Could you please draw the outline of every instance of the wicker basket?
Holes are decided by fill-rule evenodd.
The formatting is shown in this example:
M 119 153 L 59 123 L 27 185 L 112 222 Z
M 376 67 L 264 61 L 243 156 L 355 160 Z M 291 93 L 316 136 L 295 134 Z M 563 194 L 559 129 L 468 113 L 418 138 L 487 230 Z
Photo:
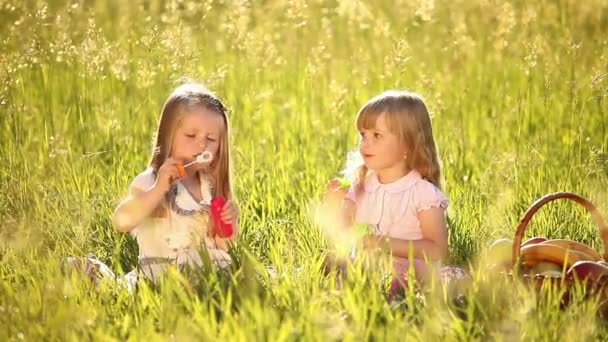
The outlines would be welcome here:
M 567 192 L 560 192 L 547 195 L 539 199 L 530 206 L 524 215 L 517 227 L 513 241 L 512 262 L 513 268 L 511 274 L 515 274 L 526 283 L 539 289 L 544 283 L 549 282 L 558 286 L 567 286 L 564 302 L 568 302 L 570 288 L 575 285 L 575 280 L 564 277 L 560 278 L 548 277 L 539 274 L 535 275 L 530 275 L 523 271 L 519 263 L 522 240 L 526 229 L 530 221 L 537 211 L 547 203 L 560 199 L 566 199 L 571 200 L 585 207 L 590 213 L 599 230 L 604 246 L 603 259 L 608 261 L 608 229 L 602 217 L 596 207 L 588 200 L 576 194 Z M 586 284 L 588 289 L 587 293 L 590 295 L 604 289 L 608 283 L 608 277 L 604 277 L 594 282 L 588 281 Z

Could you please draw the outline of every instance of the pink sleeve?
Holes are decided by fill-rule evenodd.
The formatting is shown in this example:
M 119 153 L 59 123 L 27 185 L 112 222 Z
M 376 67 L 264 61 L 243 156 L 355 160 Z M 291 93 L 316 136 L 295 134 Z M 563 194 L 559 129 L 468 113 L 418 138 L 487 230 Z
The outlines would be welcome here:
M 434 185 L 427 181 L 423 181 L 416 184 L 416 192 L 414 198 L 414 202 L 417 213 L 418 212 L 426 210 L 433 208 L 441 208 L 445 209 L 449 206 L 449 201 L 445 195 Z

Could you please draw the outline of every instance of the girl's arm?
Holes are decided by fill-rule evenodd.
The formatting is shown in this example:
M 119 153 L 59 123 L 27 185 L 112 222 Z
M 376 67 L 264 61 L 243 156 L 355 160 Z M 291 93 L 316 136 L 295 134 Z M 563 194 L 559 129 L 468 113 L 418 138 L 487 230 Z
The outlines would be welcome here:
M 447 226 L 444 209 L 440 208 L 432 208 L 427 210 L 421 211 L 417 214 L 421 227 L 423 238 L 419 240 L 406 240 L 394 238 L 379 238 L 385 240 L 386 246 L 390 248 L 394 256 L 405 258 L 409 258 L 410 246 L 413 250 L 413 257 L 422 259 L 427 258 L 431 260 L 438 260 L 447 256 L 447 244 L 448 246 Z M 382 243 L 378 237 L 368 237 L 365 245 L 369 247 L 374 245 L 377 246 Z
M 129 232 L 138 225 L 156 209 L 162 200 L 166 192 L 156 186 L 153 186 L 146 190 L 143 190 L 133 186 L 129 187 L 129 194 L 117 207 L 114 212 L 112 219 L 112 223 L 117 230 L 123 232 Z
M 352 226 L 354 220 L 356 207 L 355 203 L 352 199 L 348 198 L 349 186 L 344 185 L 340 179 L 336 178 L 326 184 L 325 193 L 323 199 L 323 210 L 325 210 L 323 216 L 331 220 L 330 222 L 337 225 L 339 227 L 344 229 Z
M 232 225 L 233 233 L 232 235 L 226 238 L 215 237 L 218 239 L 223 241 L 227 243 L 235 243 L 237 239 L 239 231 L 239 225 L 240 211 L 236 203 L 232 200 L 228 200 L 222 210 L 221 216 L 221 220 L 228 223 Z
M 354 223 L 355 216 L 356 212 L 356 203 L 349 199 L 344 199 L 342 204 L 341 213 L 340 212 L 341 217 L 339 217 L 340 222 L 340 226 L 344 228 L 351 228 Z
M 172 158 L 168 158 L 159 169 L 153 185 L 146 189 L 143 189 L 133 184 L 129 188 L 129 194 L 117 207 L 114 212 L 112 219 L 112 223 L 117 230 L 123 232 L 129 232 L 138 225 L 158 207 L 174 181 L 180 177 L 180 173 L 177 167 L 178 161 Z

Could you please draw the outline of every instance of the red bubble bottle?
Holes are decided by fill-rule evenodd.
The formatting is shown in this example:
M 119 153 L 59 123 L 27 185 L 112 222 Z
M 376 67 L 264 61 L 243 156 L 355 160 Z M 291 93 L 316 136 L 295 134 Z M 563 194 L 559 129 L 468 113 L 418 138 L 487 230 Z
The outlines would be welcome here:
M 222 238 L 230 237 L 233 233 L 233 229 L 231 224 L 225 223 L 221 218 L 221 213 L 224 206 L 226 202 L 225 198 L 221 196 L 217 196 L 211 200 L 211 213 L 215 223 L 215 227 L 214 236 L 218 236 Z

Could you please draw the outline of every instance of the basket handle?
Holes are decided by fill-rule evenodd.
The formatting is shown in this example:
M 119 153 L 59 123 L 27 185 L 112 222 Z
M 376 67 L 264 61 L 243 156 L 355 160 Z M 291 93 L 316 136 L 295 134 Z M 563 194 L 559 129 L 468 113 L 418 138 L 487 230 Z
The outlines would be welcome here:
M 601 215 L 595 206 L 588 200 L 576 194 L 568 192 L 559 192 L 544 196 L 532 204 L 525 213 L 517 227 L 513 243 L 512 261 L 514 268 L 521 254 L 521 244 L 525 230 L 533 216 L 541 207 L 548 203 L 558 199 L 569 199 L 585 207 L 591 214 L 594 221 L 598 227 L 604 247 L 604 260 L 608 260 L 608 229 Z

